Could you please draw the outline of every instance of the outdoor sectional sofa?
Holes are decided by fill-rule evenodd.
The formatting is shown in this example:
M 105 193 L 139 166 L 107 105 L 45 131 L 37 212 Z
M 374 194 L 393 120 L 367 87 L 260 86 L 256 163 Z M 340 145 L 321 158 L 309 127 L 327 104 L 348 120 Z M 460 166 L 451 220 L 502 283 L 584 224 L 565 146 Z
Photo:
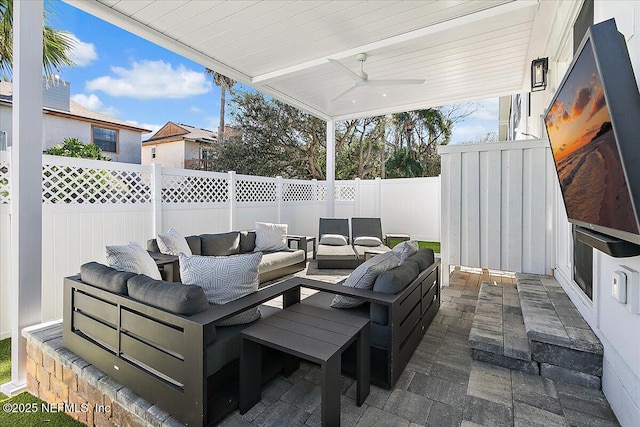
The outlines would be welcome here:
M 356 289 L 309 279 L 296 277 L 264 287 L 253 293 L 221 306 L 209 305 L 201 287 L 152 279 L 144 275 L 122 272 L 97 263 L 89 263 L 82 266 L 80 275 L 64 278 L 63 338 L 65 347 L 151 403 L 155 404 L 187 425 L 213 425 L 237 407 L 240 333 L 248 325 L 216 326 L 219 322 L 258 305 L 264 318 L 280 309 L 260 305 L 282 294 L 284 308 L 300 301 L 300 286 L 322 291 L 302 302 L 328 309 L 331 298 L 336 294 L 357 297 L 366 301 L 363 306 L 345 311 L 371 319 L 371 382 L 390 389 L 395 384 L 440 306 L 439 261 L 434 261 L 432 250 L 421 250 L 402 265 L 379 275 L 373 290 Z M 283 362 L 280 354 L 263 347 L 263 377 L 255 380 L 264 383 L 278 373 L 290 374 L 297 366 Z M 350 374 L 354 369 L 355 347 L 343 353 L 343 371 Z
M 186 240 L 193 254 L 207 256 L 224 256 L 240 254 L 254 253 L 256 237 L 255 231 L 231 231 L 233 232 L 187 236 Z M 269 252 L 264 252 L 259 268 L 259 280 L 260 284 L 303 270 L 306 266 L 306 251 L 302 249 Z M 156 239 L 152 239 L 147 242 L 147 250 L 154 255 L 161 253 Z M 179 268 L 173 267 L 173 277 L 166 277 L 165 280 L 180 282 Z M 306 248 L 306 242 L 298 242 L 298 248 Z M 177 266 L 177 257 L 174 258 Z

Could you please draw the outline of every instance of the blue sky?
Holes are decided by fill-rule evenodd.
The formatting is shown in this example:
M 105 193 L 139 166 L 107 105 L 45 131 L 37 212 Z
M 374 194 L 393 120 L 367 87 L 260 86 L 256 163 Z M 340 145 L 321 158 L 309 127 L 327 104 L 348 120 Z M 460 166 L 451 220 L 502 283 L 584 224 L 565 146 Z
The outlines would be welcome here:
M 60 77 L 71 84 L 70 88 L 72 99 L 87 108 L 123 120 L 128 121 L 154 131 L 169 121 L 215 130 L 219 124 L 220 91 L 204 73 L 204 67 L 81 11 L 61 1 L 54 1 L 49 24 L 56 28 L 67 31 L 78 41 L 72 57 L 77 66 L 62 70 Z M 478 101 L 482 107 L 466 120 L 454 127 L 452 143 L 471 141 L 497 130 L 498 110 L 497 99 Z

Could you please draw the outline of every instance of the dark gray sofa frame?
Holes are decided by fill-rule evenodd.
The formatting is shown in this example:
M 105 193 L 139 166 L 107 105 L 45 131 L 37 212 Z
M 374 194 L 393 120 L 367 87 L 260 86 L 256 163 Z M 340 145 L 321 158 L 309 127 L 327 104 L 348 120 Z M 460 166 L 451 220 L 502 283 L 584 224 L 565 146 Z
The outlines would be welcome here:
M 82 282 L 78 276 L 64 278 L 63 340 L 65 347 L 144 398 L 188 425 L 213 425 L 237 406 L 237 388 L 232 387 L 237 382 L 238 371 L 237 362 L 231 363 L 211 377 L 207 377 L 206 347 L 217 336 L 215 323 L 282 295 L 284 308 L 300 301 L 300 287 L 361 298 L 387 307 L 391 337 L 388 349 L 371 347 L 372 382 L 389 388 L 395 384 L 440 306 L 439 266 L 441 262 L 436 261 L 419 275 L 411 284 L 398 294 L 390 295 L 372 291 L 350 288 L 304 278 L 293 278 L 265 287 L 254 293 L 229 303 L 189 316 L 177 315 L 139 302 L 131 298 L 106 291 Z M 290 374 L 296 367 L 285 363 L 284 374 Z M 220 388 L 218 384 L 229 384 L 230 388 Z M 349 364 L 345 363 L 345 370 L 349 372 Z

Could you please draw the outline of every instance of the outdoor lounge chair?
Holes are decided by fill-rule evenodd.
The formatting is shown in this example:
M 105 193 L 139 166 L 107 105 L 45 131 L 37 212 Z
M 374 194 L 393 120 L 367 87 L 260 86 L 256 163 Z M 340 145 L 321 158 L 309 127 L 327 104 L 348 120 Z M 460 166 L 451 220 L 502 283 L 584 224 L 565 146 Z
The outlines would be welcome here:
M 391 250 L 388 246 L 384 245 L 381 222 L 381 218 L 373 218 L 355 217 L 351 219 L 351 235 L 353 239 L 353 247 L 360 263 L 365 261 L 365 253 L 382 253 Z
M 319 223 L 319 236 L 317 248 L 317 261 L 319 269 L 338 268 L 347 268 L 352 269 L 358 266 L 358 259 L 356 254 L 350 243 L 349 234 L 349 224 L 348 219 L 326 218 L 320 218 Z M 334 241 L 330 244 L 322 243 L 327 241 L 327 235 L 335 235 L 344 237 L 344 245 Z

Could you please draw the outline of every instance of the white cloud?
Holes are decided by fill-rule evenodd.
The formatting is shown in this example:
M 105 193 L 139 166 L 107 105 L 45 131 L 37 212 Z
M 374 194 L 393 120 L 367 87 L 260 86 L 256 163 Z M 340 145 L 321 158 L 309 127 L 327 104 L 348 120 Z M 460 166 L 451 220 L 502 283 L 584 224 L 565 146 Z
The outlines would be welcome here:
M 114 76 L 103 76 L 87 82 L 86 91 L 102 91 L 112 96 L 124 96 L 138 99 L 179 98 L 185 98 L 206 93 L 211 90 L 212 84 L 206 77 L 204 73 L 187 69 L 183 64 L 174 69 L 172 65 L 161 60 L 157 61 L 145 61 L 133 62 L 131 68 L 115 67 L 110 68 Z
M 195 106 L 191 106 L 187 111 L 189 113 L 194 114 L 198 114 L 203 112 L 203 110 Z
M 476 101 L 475 104 L 479 106 L 478 110 L 471 114 L 470 119 L 493 121 L 498 121 L 499 117 L 499 107 L 498 98 L 493 98 L 484 100 Z
M 140 124 L 138 121 L 132 120 L 127 120 L 126 122 L 131 124 L 135 126 L 138 126 L 151 131 L 151 132 L 142 135 L 142 140 L 144 141 L 148 139 L 156 133 L 163 125 L 144 123 Z
M 110 116 L 116 116 L 120 114 L 120 113 L 115 107 L 111 106 L 108 107 L 104 105 L 97 95 L 93 94 L 86 95 L 84 94 L 78 94 L 71 96 L 71 100 L 72 100 L 89 110 L 93 111 Z
M 73 34 L 69 34 L 68 37 L 74 42 L 74 46 L 69 53 L 69 59 L 77 66 L 82 67 L 90 65 L 94 61 L 98 58 L 95 48 L 94 44 L 90 43 L 84 42 L 79 39 Z

